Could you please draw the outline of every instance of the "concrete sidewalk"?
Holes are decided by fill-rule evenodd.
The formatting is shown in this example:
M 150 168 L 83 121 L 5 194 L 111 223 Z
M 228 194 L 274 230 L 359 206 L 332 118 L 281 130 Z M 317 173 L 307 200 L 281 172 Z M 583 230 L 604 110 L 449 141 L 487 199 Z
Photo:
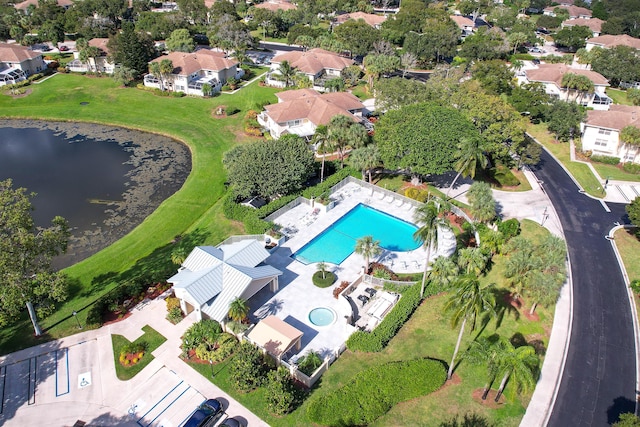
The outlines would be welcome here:
M 78 419 L 91 425 L 132 426 L 148 425 L 152 426 L 177 427 L 205 398 L 219 398 L 229 416 L 243 419 L 251 426 L 266 426 L 267 424 L 180 359 L 181 337 L 186 329 L 193 324 L 193 318 L 186 318 L 175 326 L 166 319 L 166 305 L 163 299 L 158 298 L 133 308 L 131 316 L 122 321 L 0 357 L 0 366 L 17 366 L 25 361 L 36 362 L 34 370 L 37 380 L 34 386 L 33 398 L 26 402 L 19 401 L 14 410 L 5 410 L 0 416 L 0 424 L 8 426 L 47 425 L 73 425 Z M 147 324 L 167 338 L 168 340 L 153 352 L 155 359 L 130 381 L 121 381 L 116 377 L 111 334 L 120 334 L 132 341 L 144 334 L 141 328 Z M 159 401 L 174 384 L 181 385 L 181 393 L 151 420 L 143 418 L 154 409 L 153 403 Z M 60 366 L 56 365 L 55 376 L 45 362 L 53 360 L 54 365 L 60 351 L 67 353 L 67 385 L 60 386 L 58 379 Z M 76 384 L 75 372 L 89 373 L 89 386 L 84 388 Z M 24 382 L 24 378 L 11 378 L 7 373 L 7 382 Z M 48 393 L 54 386 L 57 393 Z M 6 389 L 16 389 L 17 384 Z M 64 393 L 57 392 L 62 386 Z M 180 397 L 179 403 L 171 406 Z

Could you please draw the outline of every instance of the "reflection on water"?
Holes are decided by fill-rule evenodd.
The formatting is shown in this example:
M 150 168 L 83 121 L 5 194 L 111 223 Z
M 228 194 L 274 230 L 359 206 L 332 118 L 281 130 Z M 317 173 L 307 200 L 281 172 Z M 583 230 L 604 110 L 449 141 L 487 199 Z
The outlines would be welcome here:
M 0 122 L 0 180 L 12 177 L 15 187 L 24 187 L 37 194 L 33 199 L 35 222 L 45 227 L 56 214 L 66 218 L 72 228 L 73 237 L 66 255 L 56 260 L 56 267 L 68 266 L 111 244 L 134 228 L 164 200 L 180 188 L 190 171 L 190 154 L 187 147 L 169 138 L 125 129 L 85 124 L 6 120 Z

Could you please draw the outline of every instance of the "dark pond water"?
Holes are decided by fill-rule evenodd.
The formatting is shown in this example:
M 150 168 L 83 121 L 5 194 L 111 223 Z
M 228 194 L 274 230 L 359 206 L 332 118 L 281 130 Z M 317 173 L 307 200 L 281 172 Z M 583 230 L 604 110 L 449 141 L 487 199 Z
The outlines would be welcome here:
M 32 200 L 35 210 L 33 215 L 37 225 L 47 227 L 54 216 L 59 215 L 67 219 L 73 234 L 67 254 L 55 260 L 55 267 L 68 266 L 106 247 L 133 229 L 163 201 L 181 187 L 190 170 L 191 161 L 188 149 L 183 145 L 169 138 L 125 129 L 83 124 L 0 120 L 0 179 L 13 178 L 14 187 L 24 187 L 37 194 Z

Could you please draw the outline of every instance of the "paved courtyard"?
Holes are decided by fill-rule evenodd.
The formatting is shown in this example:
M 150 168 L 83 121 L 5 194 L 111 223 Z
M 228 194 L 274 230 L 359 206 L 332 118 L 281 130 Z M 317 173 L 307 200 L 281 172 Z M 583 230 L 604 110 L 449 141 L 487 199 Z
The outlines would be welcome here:
M 337 203 L 333 209 L 313 215 L 315 208 L 304 204 L 299 205 L 274 219 L 291 237 L 267 259 L 266 263 L 280 269 L 284 273 L 279 279 L 280 289 L 275 295 L 265 289 L 251 299 L 254 320 L 258 320 L 272 314 L 284 320 L 304 333 L 301 350 L 297 355 L 303 355 L 311 350 L 319 352 L 324 356 L 337 351 L 356 328 L 347 323 L 347 319 L 352 313 L 350 304 L 344 299 L 339 300 L 333 297 L 333 289 L 343 281 L 354 282 L 364 271 L 365 259 L 360 255 L 353 253 L 346 258 L 340 265 L 328 264 L 330 270 L 338 276 L 334 286 L 322 289 L 313 285 L 312 276 L 317 270 L 317 263 L 306 265 L 290 257 L 298 250 L 360 203 L 367 205 L 409 222 L 413 222 L 414 206 L 391 196 L 381 197 L 383 193 L 371 191 L 354 183 L 350 183 L 331 196 Z M 399 273 L 423 272 L 426 252 L 421 246 L 416 250 L 405 252 L 384 251 L 377 260 Z M 336 321 L 331 325 L 322 327 L 316 326 L 309 321 L 309 312 L 316 307 L 329 307 L 336 313 Z M 452 241 L 440 243 L 442 248 L 451 251 L 455 241 L 454 236 Z

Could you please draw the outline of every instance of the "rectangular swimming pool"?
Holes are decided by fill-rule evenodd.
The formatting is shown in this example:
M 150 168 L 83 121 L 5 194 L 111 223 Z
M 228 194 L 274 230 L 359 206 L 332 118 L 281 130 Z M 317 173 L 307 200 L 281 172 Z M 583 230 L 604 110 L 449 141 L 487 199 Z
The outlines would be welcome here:
M 339 264 L 354 252 L 357 240 L 362 237 L 371 235 L 374 240 L 379 240 L 382 248 L 392 251 L 411 251 L 421 246 L 420 242 L 414 239 L 413 234 L 417 230 L 416 226 L 408 222 L 363 204 L 358 205 L 291 256 L 304 264 L 320 262 Z

